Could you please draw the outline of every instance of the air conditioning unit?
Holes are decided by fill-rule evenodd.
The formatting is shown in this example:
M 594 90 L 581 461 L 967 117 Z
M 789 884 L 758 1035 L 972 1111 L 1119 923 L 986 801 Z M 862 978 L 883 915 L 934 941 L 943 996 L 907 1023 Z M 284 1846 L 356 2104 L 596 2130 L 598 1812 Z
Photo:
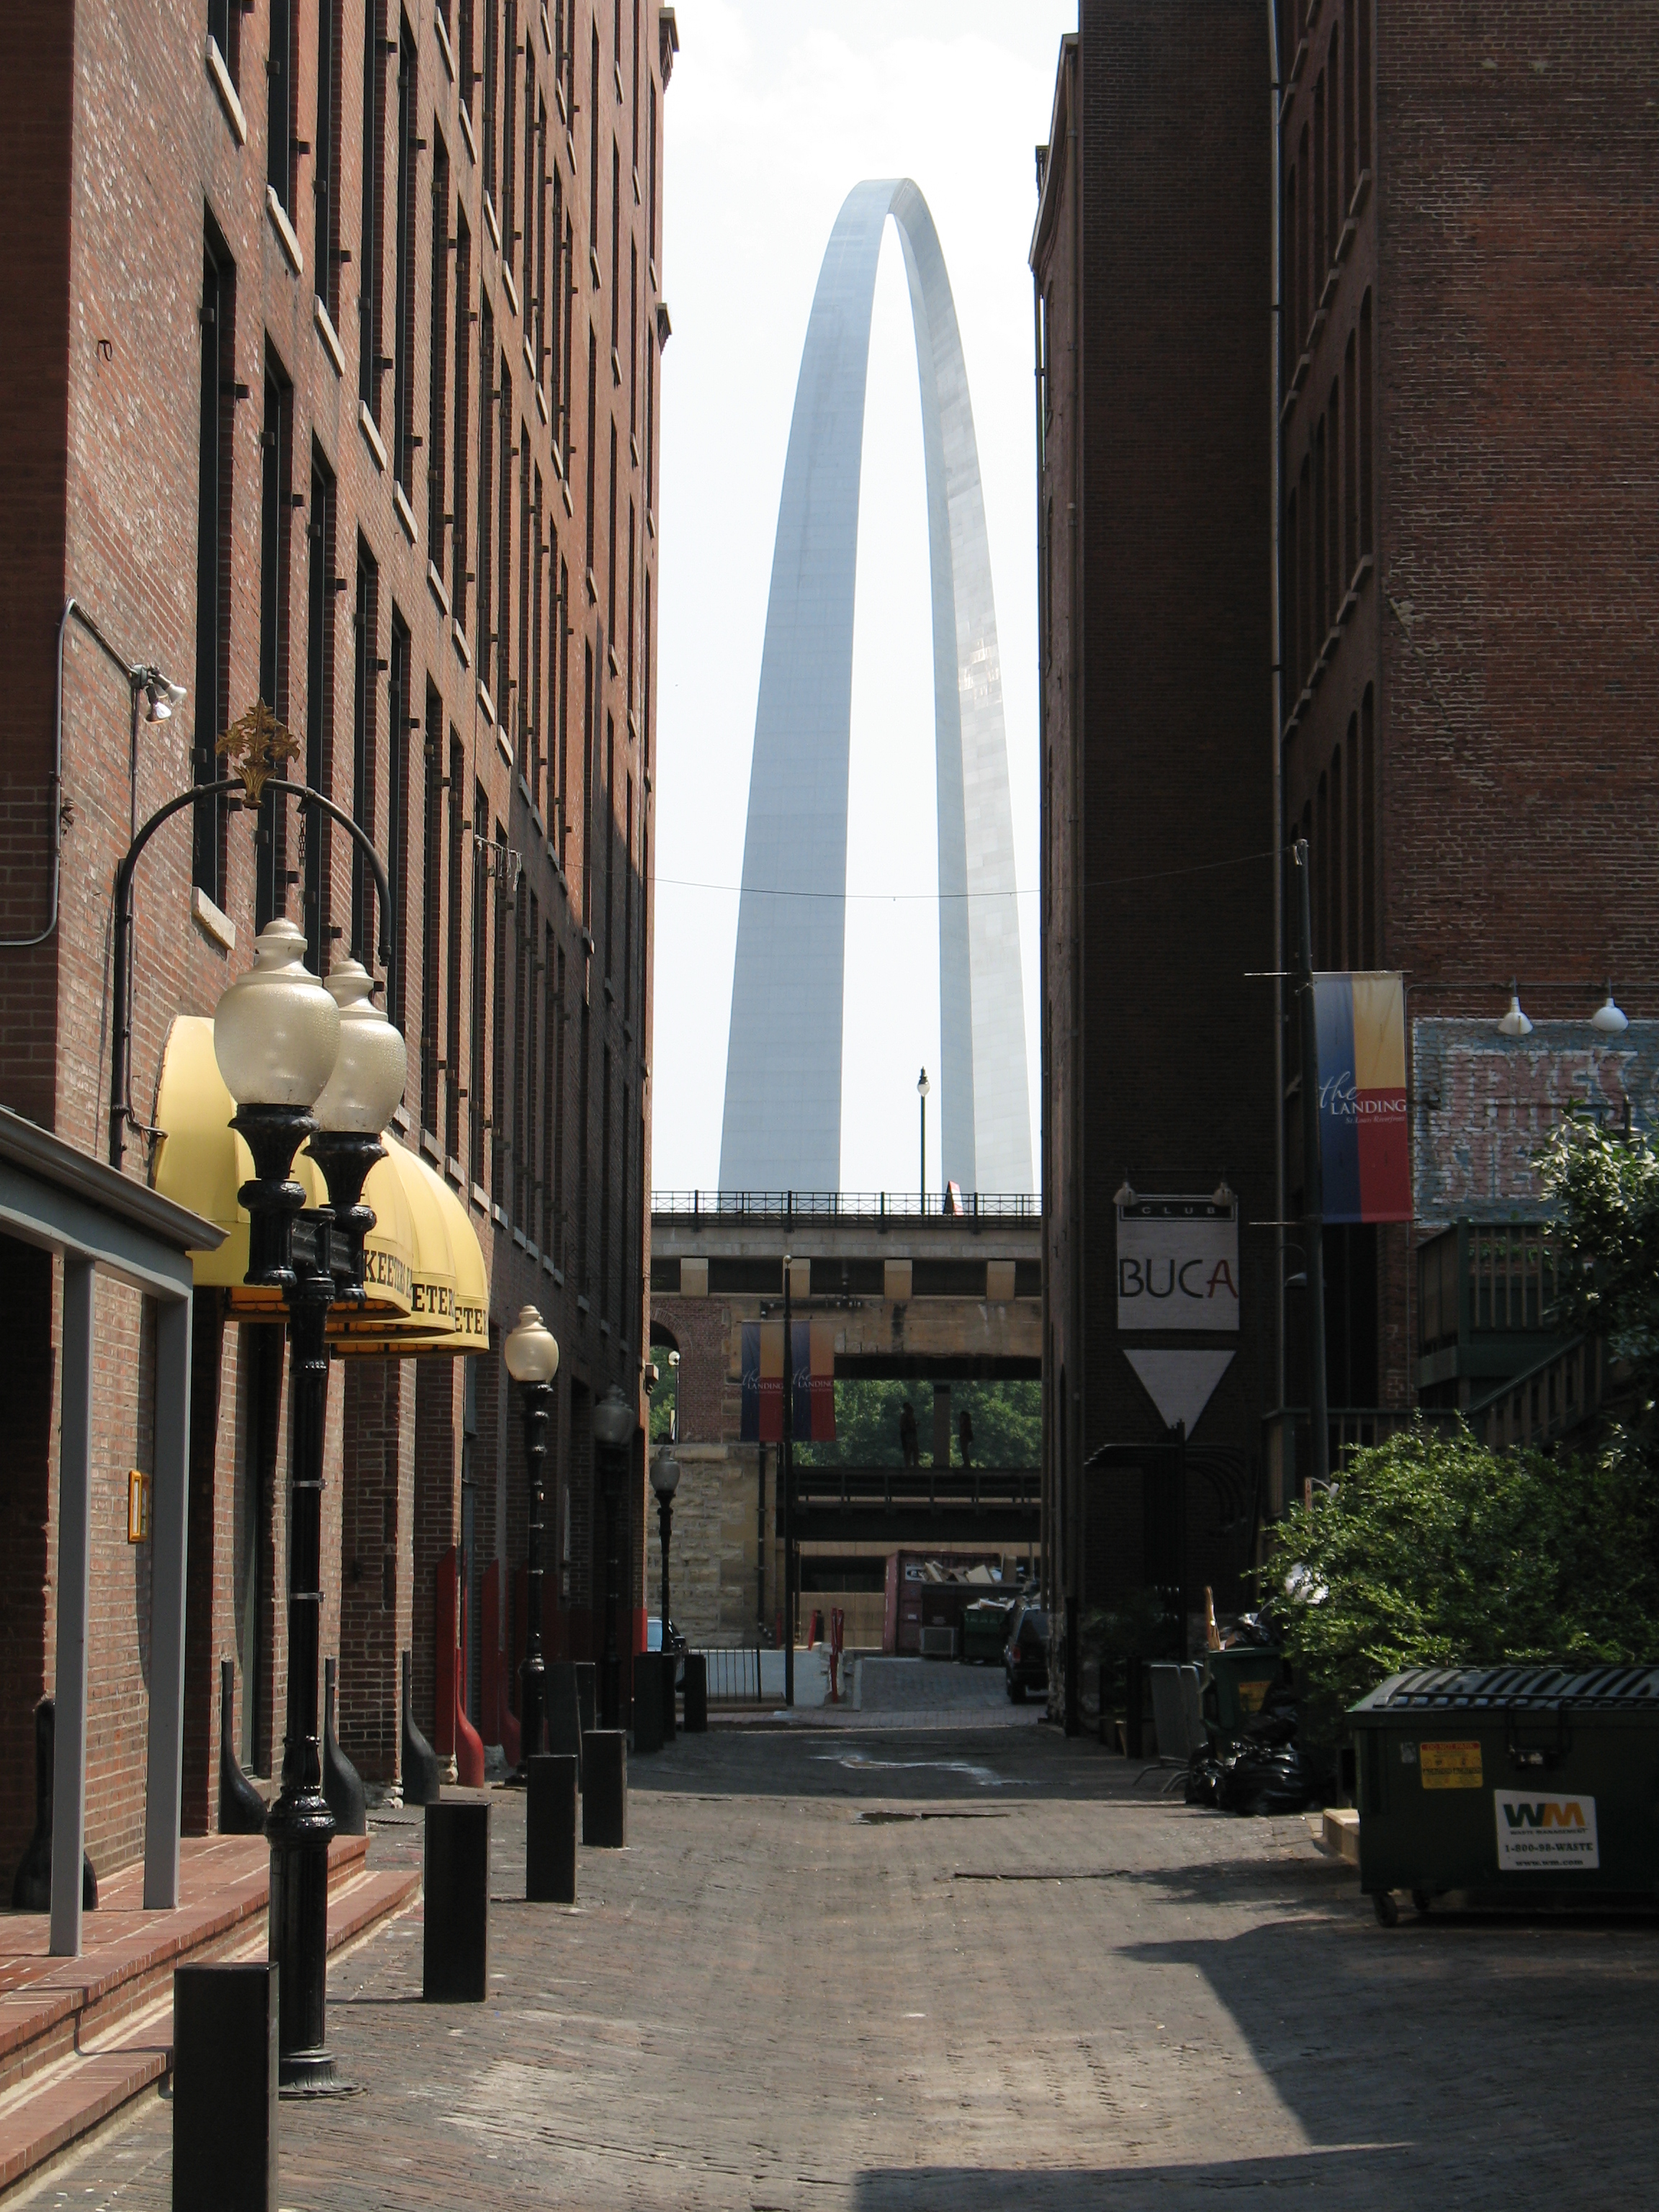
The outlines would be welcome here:
M 933 1625 L 921 1627 L 920 1633 L 920 1655 L 926 1658 L 953 1659 L 956 1654 L 957 1632 L 955 1626 Z

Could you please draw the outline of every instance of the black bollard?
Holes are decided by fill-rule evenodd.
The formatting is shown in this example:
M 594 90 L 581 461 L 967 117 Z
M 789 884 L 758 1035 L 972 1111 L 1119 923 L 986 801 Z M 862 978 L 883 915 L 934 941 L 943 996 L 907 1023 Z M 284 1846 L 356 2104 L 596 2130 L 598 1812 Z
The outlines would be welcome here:
M 663 1747 L 664 1729 L 662 1709 L 662 1670 L 658 1654 L 636 1655 L 633 1662 L 632 1727 L 633 1749 L 636 1756 L 657 1753 Z
M 427 1804 L 425 1818 L 423 1968 L 422 1998 L 432 2002 L 483 2002 L 488 1995 L 488 1940 L 489 1888 L 489 1806 L 486 1803 L 453 1800 Z
M 405 1650 L 401 1656 L 402 1681 L 402 1783 L 404 1802 L 412 1805 L 428 1805 L 438 1802 L 442 1778 L 443 1763 L 419 1729 L 413 1717 L 410 1677 L 410 1654 Z
M 687 1734 L 706 1732 L 708 1725 L 707 1657 L 702 1652 L 688 1652 L 684 1658 L 684 1729 Z
M 584 1741 L 583 1764 L 586 1784 L 582 1796 L 582 1844 L 591 1847 L 619 1849 L 627 1847 L 627 1737 L 623 1730 L 588 1731 Z
M 578 1788 L 580 1784 L 580 1754 L 582 1723 L 575 1664 L 568 1661 L 550 1662 L 546 1668 L 545 1705 L 548 1747 L 552 1754 L 574 1756 L 578 1764 Z
M 278 1967 L 266 1962 L 181 1966 L 173 1974 L 173 2212 L 277 2212 Z
M 665 1744 L 673 1743 L 677 1735 L 677 1681 L 680 1656 L 676 1652 L 665 1652 L 662 1657 L 661 1669 L 662 1674 L 662 1731 Z
M 55 1699 L 43 1698 L 35 1707 L 36 1815 L 33 1832 L 15 1873 L 11 1899 L 13 1911 L 49 1912 L 51 1901 L 55 1764 Z M 97 1881 L 89 1856 L 82 1853 L 82 1911 L 96 1909 L 98 1903 Z
M 558 1753 L 535 1756 L 530 1762 L 526 1807 L 526 1900 L 571 1905 L 576 1901 L 578 1760 L 574 1755 Z
M 263 1834 L 267 1807 L 240 1767 L 233 1748 L 234 1665 L 228 1656 L 221 1662 L 221 1741 L 219 1773 L 219 1832 L 224 1834 Z
M 323 1793 L 340 1835 L 367 1836 L 366 1797 L 361 1776 L 339 1745 L 336 1723 L 337 1661 L 331 1657 L 325 1662 L 325 1709 L 323 1748 Z

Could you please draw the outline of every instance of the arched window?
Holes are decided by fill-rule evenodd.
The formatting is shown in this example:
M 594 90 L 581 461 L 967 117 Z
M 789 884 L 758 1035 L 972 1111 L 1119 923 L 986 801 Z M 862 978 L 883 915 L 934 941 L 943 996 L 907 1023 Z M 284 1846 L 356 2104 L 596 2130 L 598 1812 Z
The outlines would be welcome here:
M 1360 714 L 1360 776 L 1362 805 L 1359 833 L 1362 873 L 1362 905 L 1363 963 L 1367 969 L 1376 967 L 1380 955 L 1376 885 L 1376 783 L 1374 744 L 1374 688 L 1368 684 L 1363 695 Z
M 1351 331 L 1346 348 L 1342 382 L 1343 413 L 1343 573 L 1346 585 L 1351 583 L 1358 557 L 1358 520 L 1357 435 L 1356 340 Z
M 1328 209 L 1325 185 L 1328 139 L 1325 76 L 1322 70 L 1315 86 L 1313 167 L 1310 178 L 1310 194 L 1314 202 L 1313 242 L 1313 278 L 1310 307 L 1316 308 L 1329 264 L 1333 240 L 1328 227 Z
M 1361 305 L 1358 339 L 1359 541 L 1362 556 L 1374 551 L 1374 441 L 1372 297 L 1368 289 Z
M 1362 887 L 1361 848 L 1362 810 L 1364 805 L 1363 769 L 1361 753 L 1357 742 L 1358 726 L 1358 716 L 1350 716 L 1347 735 L 1348 771 L 1346 850 L 1344 872 L 1346 889 L 1346 939 L 1349 965 L 1361 966 L 1363 936 L 1361 923 Z

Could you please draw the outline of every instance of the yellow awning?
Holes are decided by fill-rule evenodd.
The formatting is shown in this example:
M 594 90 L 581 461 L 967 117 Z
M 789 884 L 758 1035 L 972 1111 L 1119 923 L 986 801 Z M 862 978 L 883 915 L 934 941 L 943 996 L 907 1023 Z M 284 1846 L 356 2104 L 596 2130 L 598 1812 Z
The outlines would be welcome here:
M 488 1283 L 481 1247 L 465 1208 L 441 1177 L 394 1137 L 388 1137 L 386 1158 L 374 1164 L 363 1193 L 377 1219 L 365 1243 L 365 1304 L 335 1309 L 329 1325 L 336 1348 L 401 1356 L 418 1350 L 455 1353 L 485 1349 L 488 1338 Z M 153 1187 L 227 1230 L 217 1251 L 191 1255 L 195 1281 L 228 1290 L 233 1311 L 251 1318 L 276 1314 L 277 1300 L 246 1285 L 249 1222 L 235 1194 L 253 1171 L 249 1149 L 228 1123 L 235 1108 L 216 1064 L 211 1018 L 179 1016 L 172 1025 L 164 1055 L 156 1119 L 162 1131 L 151 1158 Z M 302 1149 L 291 1170 L 313 1205 L 326 1203 L 326 1184 L 319 1167 Z

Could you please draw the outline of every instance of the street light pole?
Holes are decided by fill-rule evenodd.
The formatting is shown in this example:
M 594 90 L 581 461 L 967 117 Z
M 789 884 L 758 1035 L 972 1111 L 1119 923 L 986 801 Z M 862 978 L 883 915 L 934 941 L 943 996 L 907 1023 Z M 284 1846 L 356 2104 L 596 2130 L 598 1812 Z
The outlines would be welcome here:
M 378 1136 L 401 1097 L 407 1068 L 404 1040 L 371 1001 L 369 977 L 356 961 L 340 964 L 323 986 L 302 967 L 305 940 L 292 921 L 279 916 L 255 940 L 255 964 L 222 994 L 215 1014 L 215 1057 L 238 1109 L 232 1122 L 248 1143 L 256 1174 L 237 1194 L 250 1217 L 248 1285 L 276 1291 L 283 1298 L 293 1356 L 287 1703 L 281 1790 L 266 1821 L 270 1852 L 268 1954 L 279 1967 L 279 2083 L 291 2094 L 324 2094 L 337 2086 L 325 2036 L 328 1846 L 336 1826 L 323 1795 L 319 1718 L 321 1585 L 321 1514 L 329 1362 L 326 1328 L 331 1306 L 363 1299 L 363 1239 L 375 1218 L 362 1195 L 369 1168 L 385 1154 Z M 304 1189 L 290 1173 L 295 1148 L 307 1135 L 326 1181 L 330 1204 L 307 1211 Z
M 926 1120 L 927 1101 L 932 1087 L 924 1066 L 919 1075 L 917 1085 L 920 1109 L 920 1176 L 921 1211 L 925 1215 L 927 1209 L 926 1134 Z
M 786 1251 L 783 1261 L 783 1387 L 778 1478 L 783 1539 L 784 1601 L 783 1606 L 785 1705 L 793 1709 L 794 1699 L 795 1602 L 793 1559 L 793 1325 L 791 1299 L 792 1255 Z
M 653 1460 L 651 1481 L 658 1501 L 661 1561 L 659 1607 L 662 1632 L 662 1649 L 665 1654 L 671 1650 L 670 1544 L 671 1540 L 672 1504 L 680 1475 L 679 1463 L 670 1453 L 661 1453 Z
M 1311 1480 L 1322 1487 L 1329 1480 L 1329 1443 L 1322 1249 L 1323 1212 L 1317 1041 L 1312 943 L 1310 851 L 1306 840 L 1297 838 L 1293 849 L 1297 876 L 1298 937 L 1297 991 L 1299 1002 L 1301 1114 L 1303 1142 L 1305 1267 L 1308 1306 L 1308 1346 Z
M 635 1416 L 617 1385 L 612 1384 L 592 1412 L 592 1435 L 600 1458 L 605 1553 L 605 1624 L 600 1686 L 602 1727 L 611 1730 L 619 1727 L 621 1709 L 618 1629 L 620 1568 L 617 1544 L 617 1461 L 626 1450 L 635 1427 Z
M 513 1782 L 528 1785 L 530 1760 L 543 1750 L 545 1674 L 542 1634 L 544 1505 L 548 1420 L 552 1398 L 551 1384 L 559 1364 L 559 1348 L 536 1307 L 526 1304 L 502 1346 L 508 1373 L 522 1386 L 529 1504 L 526 1555 L 526 1644 L 520 1673 L 520 1761 Z

